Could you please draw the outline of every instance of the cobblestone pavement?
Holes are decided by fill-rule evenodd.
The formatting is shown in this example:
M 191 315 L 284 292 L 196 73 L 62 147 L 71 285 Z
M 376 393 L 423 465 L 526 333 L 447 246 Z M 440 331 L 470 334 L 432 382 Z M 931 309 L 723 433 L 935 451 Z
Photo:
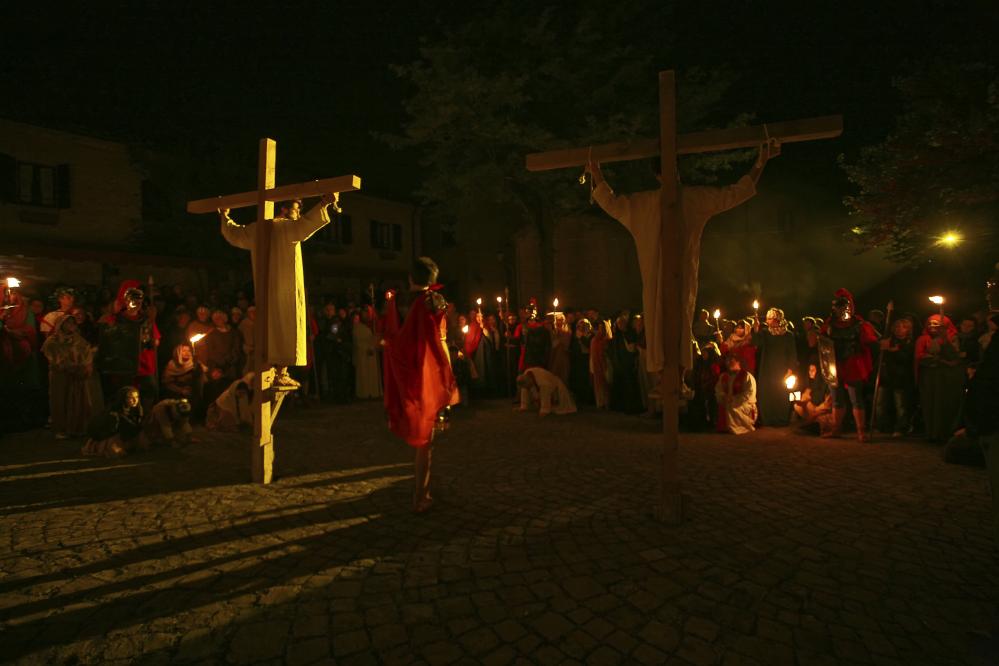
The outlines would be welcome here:
M 248 484 L 248 437 L 197 432 L 203 441 L 182 450 L 160 449 L 114 461 L 79 457 L 80 442 L 58 442 L 41 430 L 0 441 L 0 662 L 22 664 L 167 664 L 180 663 L 357 664 L 691 664 L 699 665 L 944 664 L 995 663 L 999 569 L 989 538 L 989 508 L 984 471 L 942 464 L 938 449 L 917 441 L 880 440 L 873 445 L 799 437 L 793 428 L 741 436 L 683 435 L 680 466 L 692 501 L 690 521 L 667 528 L 650 519 L 657 488 L 659 424 L 619 415 L 592 412 L 540 419 L 495 401 L 458 414 L 434 451 L 439 507 L 425 516 L 411 513 L 411 453 L 384 428 L 379 404 L 368 403 L 283 414 L 276 428 L 278 482 L 267 487 Z

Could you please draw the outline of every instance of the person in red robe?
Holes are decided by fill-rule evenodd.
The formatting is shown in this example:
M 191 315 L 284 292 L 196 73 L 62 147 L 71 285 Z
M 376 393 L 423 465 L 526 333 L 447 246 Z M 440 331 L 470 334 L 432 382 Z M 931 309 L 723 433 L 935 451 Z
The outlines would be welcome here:
M 120 285 L 116 305 L 116 312 L 107 319 L 108 322 L 129 321 L 140 327 L 140 338 L 142 347 L 139 356 L 138 372 L 132 379 L 132 386 L 139 389 L 144 410 L 148 413 L 158 400 L 157 361 L 156 351 L 161 335 L 155 322 L 143 309 L 144 293 L 139 282 L 134 280 L 127 280 Z
M 385 319 L 384 360 L 384 402 L 392 432 L 415 448 L 415 477 L 414 510 L 419 513 L 430 509 L 434 503 L 429 491 L 432 440 L 435 430 L 444 428 L 444 410 L 460 400 L 445 343 L 443 327 L 447 304 L 439 292 L 441 285 L 437 284 L 438 267 L 430 258 L 422 257 L 415 261 L 409 280 L 413 301 L 405 321 L 400 327 L 397 300 L 393 292 L 388 292 Z

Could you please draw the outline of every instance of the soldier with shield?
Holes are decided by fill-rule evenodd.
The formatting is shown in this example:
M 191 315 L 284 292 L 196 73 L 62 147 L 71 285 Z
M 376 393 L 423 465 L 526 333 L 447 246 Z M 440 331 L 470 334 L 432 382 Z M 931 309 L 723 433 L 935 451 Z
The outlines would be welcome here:
M 852 405 L 857 427 L 859 442 L 869 441 L 865 431 L 866 414 L 863 392 L 863 385 L 873 370 L 871 347 L 878 344 L 878 337 L 871 325 L 855 314 L 855 308 L 852 296 L 848 290 L 841 288 L 836 293 L 832 303 L 832 312 L 820 331 L 819 343 L 819 353 L 823 376 L 833 391 L 833 429 L 823 433 L 821 437 L 838 438 L 842 436 L 841 430 L 848 400 Z

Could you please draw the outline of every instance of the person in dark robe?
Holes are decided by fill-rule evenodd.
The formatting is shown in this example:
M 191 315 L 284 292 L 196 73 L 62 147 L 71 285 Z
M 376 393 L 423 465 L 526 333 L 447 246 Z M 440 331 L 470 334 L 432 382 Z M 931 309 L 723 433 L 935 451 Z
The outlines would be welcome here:
M 591 324 L 587 319 L 581 318 L 576 323 L 574 334 L 570 341 L 570 356 L 569 389 L 574 394 L 577 404 L 594 404 L 593 388 L 590 379 L 590 346 L 593 336 Z
M 890 335 L 884 337 L 880 344 L 883 356 L 880 388 L 876 405 L 875 420 L 882 433 L 892 433 L 893 437 L 900 438 L 911 432 L 914 408 L 915 378 L 915 339 L 913 335 L 912 322 L 906 318 L 901 318 L 892 323 Z
M 610 388 L 610 409 L 628 414 L 637 414 L 644 411 L 644 406 L 641 398 L 637 363 L 638 365 L 637 334 L 629 325 L 628 319 L 623 315 L 616 318 L 615 326 L 608 350 L 612 368 L 612 382 Z
M 807 369 L 804 381 L 797 385 L 805 389 L 800 393 L 800 400 L 794 401 L 794 410 L 804 423 L 804 428 L 814 428 L 817 424 L 819 433 L 832 426 L 832 398 L 830 390 L 822 375 L 817 361 L 810 364 Z
M 137 374 L 129 380 L 131 385 L 139 389 L 144 409 L 148 411 L 156 402 L 158 395 L 158 365 L 156 349 L 160 343 L 161 335 L 155 323 L 143 308 L 144 293 L 139 282 L 134 280 L 127 280 L 120 285 L 116 306 L 116 312 L 106 320 L 111 323 L 129 324 L 138 328 L 138 336 L 141 342 L 141 347 Z
M 468 365 L 469 377 L 468 384 L 472 395 L 477 398 L 485 397 L 491 389 L 491 359 L 489 355 L 489 348 L 491 344 L 491 332 L 484 327 L 484 319 L 481 313 L 473 311 L 469 315 L 468 331 L 464 336 L 463 343 L 458 357 Z
M 994 514 L 993 535 L 995 542 L 999 548 L 999 409 L 995 409 L 999 401 L 999 341 L 990 341 L 985 346 L 980 365 L 968 383 L 964 401 L 964 412 L 966 428 L 969 435 L 976 437 L 985 457 Z M 987 281 L 986 294 L 991 313 L 986 321 L 992 331 L 999 326 L 999 263 L 995 271 Z
M 161 381 L 162 392 L 165 399 L 181 400 L 186 399 L 192 408 L 194 416 L 202 416 L 207 408 L 203 401 L 203 388 L 206 375 L 206 367 L 201 363 L 194 360 L 191 342 L 176 345 L 173 352 L 173 357 L 164 369 Z
M 164 327 L 162 340 L 158 350 L 159 358 L 159 365 L 161 372 L 173 357 L 173 351 L 179 345 L 190 342 L 186 336 L 187 327 L 190 323 L 191 317 L 185 307 L 181 305 L 175 309 L 171 318 Z
M 514 334 L 520 329 L 520 321 L 516 313 L 510 312 L 506 314 L 506 321 L 503 333 L 503 344 L 499 352 L 503 357 L 502 363 L 505 369 L 503 389 L 514 402 L 519 402 L 519 392 L 513 384 L 513 380 L 519 372 L 519 366 L 522 356 L 522 340 Z
M 852 404 L 859 442 L 869 441 L 866 431 L 866 411 L 863 399 L 863 387 L 873 369 L 870 347 L 880 344 L 874 328 L 855 313 L 853 297 L 848 290 L 842 288 L 836 291 L 832 304 L 832 312 L 820 331 L 820 335 L 828 335 L 834 343 L 838 384 L 833 393 L 833 427 L 821 434 L 828 439 L 842 437 L 842 426 L 848 402 Z
M 953 434 L 953 427 L 961 404 L 962 386 L 966 374 L 962 365 L 958 347 L 957 330 L 946 316 L 935 314 L 927 319 L 923 334 L 916 341 L 914 367 L 926 432 L 926 439 L 931 442 L 946 442 Z
M 818 361 L 817 352 L 817 348 L 813 341 L 817 341 L 818 329 L 818 323 L 816 319 L 812 317 L 804 317 L 802 321 L 802 329 L 800 335 L 795 336 L 799 375 L 802 377 L 807 376 L 809 367 L 813 361 Z M 814 331 L 814 335 L 810 338 L 809 334 Z
M 784 427 L 789 425 L 792 408 L 787 380 L 793 376 L 798 364 L 794 334 L 788 330 L 788 325 L 783 311 L 777 308 L 772 308 L 767 311 L 765 322 L 767 326 L 760 331 L 759 322 L 755 321 L 754 338 L 756 344 L 757 369 L 755 374 L 757 381 L 757 402 L 760 425 L 768 427 Z
M 104 411 L 93 418 L 87 428 L 88 441 L 81 450 L 82 454 L 87 456 L 102 455 L 109 457 L 125 456 L 127 450 L 137 442 L 140 448 L 149 448 L 142 435 L 143 410 L 140 400 L 140 391 L 131 385 L 119 389 Z
M 394 294 L 387 301 L 385 320 L 385 386 L 384 401 L 391 431 L 415 449 L 415 473 L 414 510 L 419 513 L 431 509 L 434 503 L 429 486 L 433 436 L 435 432 L 444 428 L 446 409 L 459 401 L 458 392 L 444 340 L 442 328 L 447 303 L 439 293 L 438 267 L 430 258 L 421 257 L 415 261 L 409 278 L 410 293 L 414 300 L 404 323 L 400 326 L 398 306 Z
M 974 317 L 969 315 L 960 322 L 957 335 L 959 354 L 961 358 L 961 363 L 966 369 L 970 364 L 979 362 L 981 357 L 981 346 L 979 342 L 981 335 L 978 330 L 976 321 Z
M 205 360 L 208 365 L 221 368 L 224 376 L 231 381 L 237 379 L 241 370 L 240 359 L 242 343 L 238 331 L 229 324 L 228 314 L 221 310 L 216 310 L 212 315 L 214 330 L 208 335 L 205 347 Z

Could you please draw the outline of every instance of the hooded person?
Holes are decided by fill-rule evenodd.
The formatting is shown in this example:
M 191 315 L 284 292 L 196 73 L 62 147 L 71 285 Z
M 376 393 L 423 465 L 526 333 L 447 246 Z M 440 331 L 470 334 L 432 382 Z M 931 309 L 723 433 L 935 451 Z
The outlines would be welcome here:
M 185 339 L 191 342 L 194 337 L 202 336 L 192 343 L 195 355 L 207 362 L 207 352 L 208 338 L 215 329 L 211 319 L 212 311 L 208 306 L 203 305 L 196 307 L 195 316 L 188 324 L 185 331 Z
M 521 398 L 520 406 L 513 411 L 527 411 L 532 404 L 539 404 L 540 409 L 539 415 L 543 417 L 551 413 L 562 415 L 576 412 L 577 408 L 572 396 L 564 382 L 553 373 L 543 368 L 536 367 L 528 369 L 517 377 L 516 384 L 520 390 Z
M 446 346 L 444 324 L 447 307 L 437 282 L 439 268 L 429 257 L 421 257 L 414 262 L 409 279 L 412 303 L 404 323 L 400 323 L 398 299 L 394 292 L 388 292 L 384 323 L 385 338 L 384 363 L 384 404 L 392 432 L 414 448 L 415 485 L 414 492 L 414 512 L 423 512 L 433 507 L 434 501 L 429 491 L 432 442 L 435 431 L 446 429 L 446 412 L 448 407 L 459 402 L 460 397 Z
M 862 389 L 873 369 L 871 346 L 879 344 L 879 339 L 873 327 L 856 314 L 853 298 L 848 290 L 841 288 L 836 293 L 832 302 L 832 313 L 820 330 L 820 334 L 830 337 L 834 343 L 838 385 L 833 392 L 833 427 L 822 433 L 822 437 L 837 438 L 842 436 L 842 425 L 848 401 L 852 404 L 858 432 L 858 439 L 862 442 L 869 441 L 866 432 L 866 412 Z
M 740 320 L 733 323 L 732 332 L 721 344 L 719 348 L 722 357 L 732 352 L 742 359 L 741 368 L 753 374 L 756 369 L 756 357 L 757 347 L 753 344 L 754 336 L 753 331 L 754 323 L 749 320 Z
M 252 395 L 252 382 L 254 373 L 247 373 L 244 377 L 231 383 L 229 387 L 221 393 L 208 409 L 205 424 L 211 430 L 235 432 L 243 425 L 253 426 Z
M 382 379 L 377 351 L 381 341 L 375 332 L 377 318 L 371 305 L 363 305 L 360 315 L 360 319 L 354 326 L 351 332 L 351 342 L 355 375 L 355 395 L 359 398 L 377 398 L 383 395 Z
M 7 299 L 10 303 L 5 303 L 6 309 L 0 309 L 0 388 L 5 390 L 36 389 L 40 388 L 39 366 L 35 354 L 38 350 L 38 334 L 35 317 L 20 294 L 10 291 Z M 7 292 L 8 287 L 2 286 L 3 291 Z
M 206 368 L 200 361 L 196 361 L 190 343 L 183 343 L 175 346 L 171 359 L 163 371 L 161 384 L 166 397 L 174 399 L 186 399 L 193 404 L 201 399 L 202 387 L 205 377 Z
M 81 451 L 84 456 L 103 455 L 110 457 L 124 456 L 131 445 L 138 441 L 140 448 L 146 448 L 147 444 L 142 430 L 143 412 L 138 389 L 130 386 L 119 389 L 104 411 L 93 418 L 87 428 L 88 440 Z
M 218 309 L 212 313 L 212 322 L 215 329 L 206 337 L 205 353 L 204 358 L 207 365 L 221 368 L 224 376 L 230 379 L 237 379 L 240 375 L 241 339 L 238 331 L 229 324 L 228 316 L 224 310 Z
M 954 425 L 961 407 L 962 388 L 966 374 L 961 362 L 957 330 L 947 316 L 935 314 L 927 318 L 923 333 L 915 342 L 915 375 L 926 432 L 926 439 L 931 442 L 945 442 L 953 435 Z
M 154 407 L 146 416 L 143 423 L 143 432 L 147 440 L 151 443 L 161 441 L 177 448 L 185 444 L 199 441 L 192 437 L 192 429 L 188 420 L 192 412 L 190 403 L 184 399 L 164 399 L 157 403 Z
M 85 434 L 92 415 L 89 382 L 93 366 L 93 352 L 91 346 L 79 333 L 76 317 L 70 312 L 62 312 L 54 323 L 51 333 L 42 346 L 42 352 L 48 360 L 49 371 L 50 412 L 55 439 L 64 439 Z
M 138 335 L 140 342 L 139 364 L 136 375 L 131 378 L 131 385 L 139 389 L 145 407 L 150 408 L 155 401 L 158 394 L 156 349 L 161 336 L 156 324 L 143 309 L 144 293 L 139 282 L 134 280 L 127 280 L 121 284 L 118 294 L 115 313 L 108 318 L 106 322 L 121 324 L 129 323 L 138 328 Z

